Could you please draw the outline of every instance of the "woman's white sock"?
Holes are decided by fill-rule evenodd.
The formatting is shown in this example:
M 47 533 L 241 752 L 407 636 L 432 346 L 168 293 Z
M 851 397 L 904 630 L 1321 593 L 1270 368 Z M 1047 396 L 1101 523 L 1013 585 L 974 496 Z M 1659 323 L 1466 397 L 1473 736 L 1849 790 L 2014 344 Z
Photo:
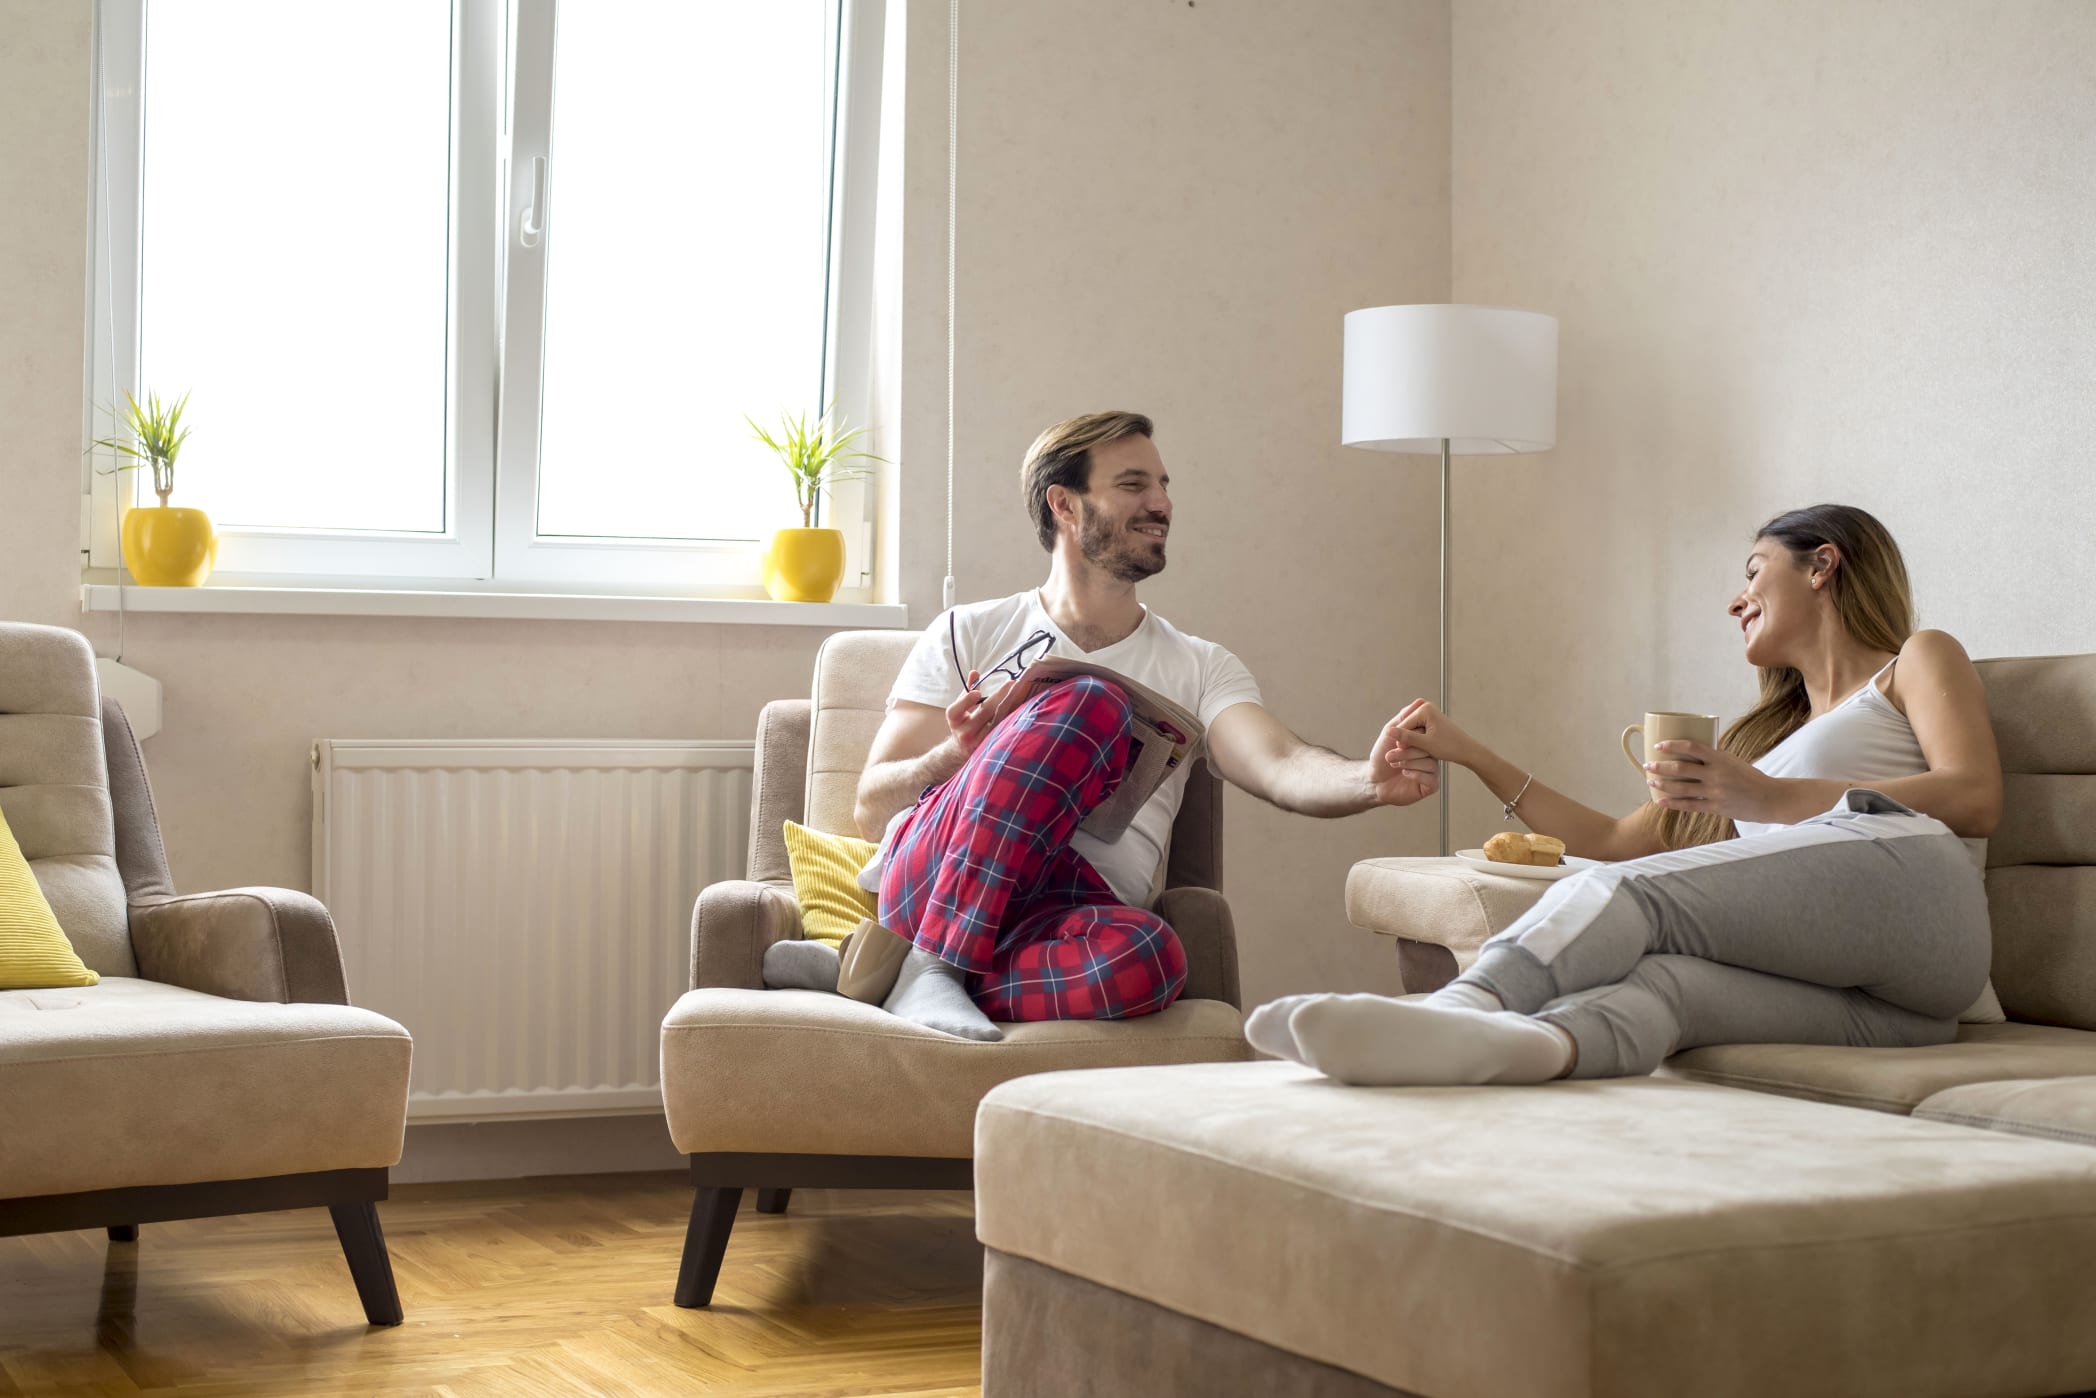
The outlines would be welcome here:
M 1383 1086 L 1435 1086 L 1542 1083 L 1563 1075 L 1573 1063 L 1574 1042 L 1566 1032 L 1525 1016 L 1366 995 L 1322 996 L 1295 1009 L 1288 1023 L 1303 1063 L 1348 1084 Z
M 1466 1008 L 1489 1012 L 1500 1012 L 1506 1008 L 1503 1001 L 1493 992 L 1481 985 L 1457 979 L 1433 992 L 1425 1003 L 1451 1008 Z
M 1301 1055 L 1289 1027 L 1290 1017 L 1301 1005 L 1323 997 L 1316 994 L 1300 994 L 1281 998 L 1257 1007 L 1245 1022 L 1245 1035 L 1251 1046 L 1270 1056 L 1301 1062 Z

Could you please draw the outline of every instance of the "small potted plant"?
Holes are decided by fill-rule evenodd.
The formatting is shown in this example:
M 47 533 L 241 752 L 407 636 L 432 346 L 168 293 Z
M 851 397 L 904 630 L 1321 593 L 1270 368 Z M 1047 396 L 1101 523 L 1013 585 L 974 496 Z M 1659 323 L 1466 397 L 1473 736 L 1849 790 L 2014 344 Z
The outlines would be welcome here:
M 125 562 L 137 583 L 149 586 L 199 586 L 207 579 L 216 561 L 217 540 L 211 520 L 203 510 L 168 506 L 175 483 L 176 460 L 191 430 L 180 423 L 189 394 L 167 406 L 152 392 L 143 406 L 127 391 L 128 408 L 121 419 L 128 436 L 99 439 L 93 445 L 110 449 L 123 458 L 114 469 L 118 472 L 150 466 L 158 507 L 134 506 L 123 513 L 120 535 Z
M 792 476 L 802 515 L 802 527 L 775 530 L 764 554 L 763 577 L 766 590 L 774 600 L 828 602 L 842 581 L 845 564 L 845 540 L 841 530 L 811 526 L 817 497 L 840 483 L 868 478 L 873 471 L 854 462 L 884 462 L 883 458 L 853 448 L 866 429 L 838 433 L 827 412 L 811 423 L 802 415 L 783 414 L 777 436 L 745 416 L 757 439 L 773 450 Z

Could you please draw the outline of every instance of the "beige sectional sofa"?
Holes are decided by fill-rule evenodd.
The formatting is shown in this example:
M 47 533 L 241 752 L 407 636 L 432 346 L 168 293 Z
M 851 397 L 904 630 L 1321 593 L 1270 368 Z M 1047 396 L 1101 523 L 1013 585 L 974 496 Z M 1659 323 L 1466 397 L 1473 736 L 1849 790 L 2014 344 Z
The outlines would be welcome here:
M 1996 941 L 1993 979 L 2010 1022 L 1964 1026 L 1955 1044 L 1907 1051 L 1740 1044 L 1683 1053 L 1655 1078 L 1510 1089 L 1345 1089 L 1295 1065 L 1275 1062 L 1046 1075 L 1005 1085 L 987 1096 L 977 1122 L 978 1231 L 987 1248 L 985 1395 L 1113 1393 L 1496 1395 L 2036 1395 L 2096 1390 L 2096 981 L 2096 655 L 1982 662 L 2009 785 L 1987 877 Z M 1544 887 L 1437 860 L 1384 860 L 1357 869 L 1347 892 L 1353 921 L 1397 937 L 1409 988 L 1447 978 Z

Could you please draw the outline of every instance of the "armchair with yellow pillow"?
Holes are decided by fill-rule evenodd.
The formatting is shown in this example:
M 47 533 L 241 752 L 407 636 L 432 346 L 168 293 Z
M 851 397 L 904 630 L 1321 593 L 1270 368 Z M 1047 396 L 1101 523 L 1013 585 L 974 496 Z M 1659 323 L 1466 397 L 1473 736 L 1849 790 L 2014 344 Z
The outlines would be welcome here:
M 100 699 L 91 649 L 77 632 L 0 621 L 0 1104 L 0 1236 L 105 1227 L 113 1243 L 135 1242 L 139 1223 L 312 1206 L 328 1207 L 367 1320 L 397 1325 L 403 1316 L 376 1210 L 402 1146 L 411 1040 L 397 1023 L 348 1005 L 339 949 L 327 910 L 305 894 L 265 887 L 178 896 L 171 883 L 142 755 L 120 707 Z
M 831 636 L 817 657 L 812 697 L 767 704 L 759 721 L 747 878 L 708 886 L 693 912 L 691 985 L 663 1022 L 661 1074 L 669 1125 L 676 1147 L 690 1157 L 695 1196 L 675 1297 L 681 1307 L 709 1304 L 743 1191 L 756 1187 L 761 1211 L 780 1212 L 793 1188 L 970 1188 L 975 1108 L 991 1087 L 1023 1075 L 1063 1069 L 1243 1060 L 1235 932 L 1221 892 L 1221 787 L 1197 764 L 1175 824 L 1160 911 L 1185 945 L 1189 975 L 1179 1000 L 1160 1013 L 1126 1021 L 1058 1021 L 1007 1025 L 1001 1042 L 973 1041 L 939 1033 L 842 994 L 764 988 L 764 950 L 785 938 L 839 939 L 872 913 L 872 898 L 854 882 L 872 847 L 856 837 L 852 800 L 886 701 L 915 633 L 851 632 Z

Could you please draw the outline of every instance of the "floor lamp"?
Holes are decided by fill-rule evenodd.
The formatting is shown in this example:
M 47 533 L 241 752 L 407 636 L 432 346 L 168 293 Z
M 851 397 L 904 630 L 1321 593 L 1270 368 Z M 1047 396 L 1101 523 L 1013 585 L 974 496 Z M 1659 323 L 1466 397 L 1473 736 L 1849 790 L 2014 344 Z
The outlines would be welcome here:
M 1450 655 L 1451 455 L 1537 453 L 1555 445 L 1558 322 L 1553 317 L 1533 312 L 1467 305 L 1394 305 L 1352 311 L 1345 316 L 1342 443 L 1367 450 L 1440 455 L 1440 707 L 1451 715 Z M 1450 853 L 1449 788 L 1445 772 L 1439 795 L 1441 855 Z

